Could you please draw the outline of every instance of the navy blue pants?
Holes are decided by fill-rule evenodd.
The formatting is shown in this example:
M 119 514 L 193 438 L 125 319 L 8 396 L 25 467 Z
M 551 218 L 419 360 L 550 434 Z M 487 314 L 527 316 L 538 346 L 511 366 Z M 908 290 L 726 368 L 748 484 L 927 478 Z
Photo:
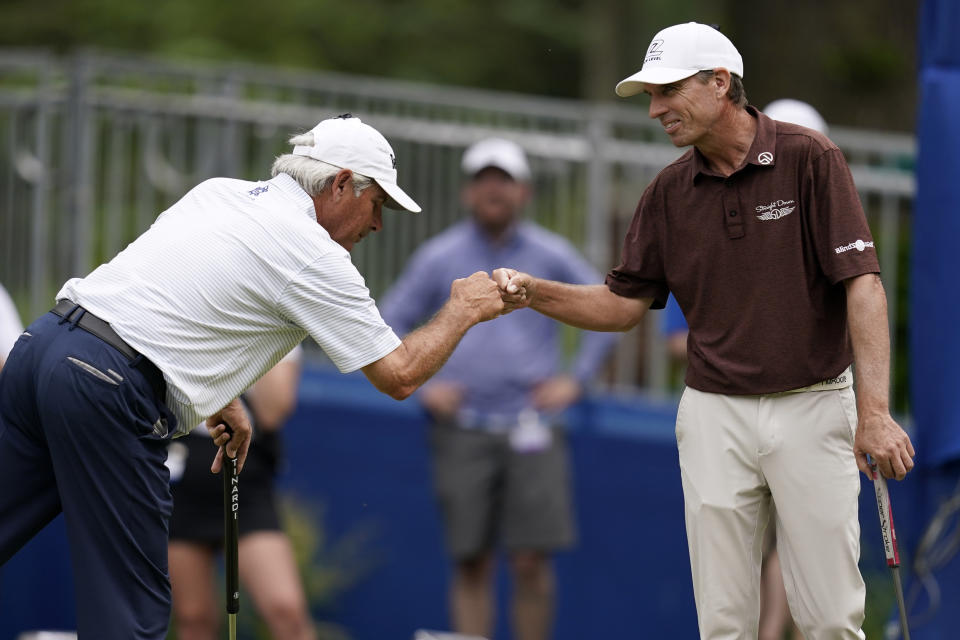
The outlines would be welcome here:
M 116 639 L 164 639 L 169 619 L 171 600 L 167 556 L 168 523 L 172 508 L 166 466 L 167 429 L 172 431 L 176 422 L 164 404 L 165 388 L 161 372 L 140 356 L 131 360 L 106 342 L 50 312 L 36 320 L 17 341 L 0 375 L 0 566 L 60 512 L 64 513 L 74 574 L 79 638 Z

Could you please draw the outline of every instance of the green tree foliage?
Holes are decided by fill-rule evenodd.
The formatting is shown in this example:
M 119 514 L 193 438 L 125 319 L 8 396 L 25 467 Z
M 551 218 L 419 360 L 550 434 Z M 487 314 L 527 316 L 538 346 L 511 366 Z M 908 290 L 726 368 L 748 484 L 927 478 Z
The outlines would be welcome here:
M 745 54 L 747 92 L 758 106 L 778 97 L 796 97 L 817 105 L 831 123 L 908 130 L 913 128 L 916 3 L 899 0 L 794 1 L 780 0 L 375 0 L 275 0 L 267 4 L 257 0 L 155 0 L 6 0 L 0 30 L 0 46 L 53 47 L 60 52 L 88 46 L 185 58 L 203 58 L 336 71 L 564 97 L 614 100 L 613 84 L 639 67 L 651 36 L 663 26 L 691 20 L 719 24 Z

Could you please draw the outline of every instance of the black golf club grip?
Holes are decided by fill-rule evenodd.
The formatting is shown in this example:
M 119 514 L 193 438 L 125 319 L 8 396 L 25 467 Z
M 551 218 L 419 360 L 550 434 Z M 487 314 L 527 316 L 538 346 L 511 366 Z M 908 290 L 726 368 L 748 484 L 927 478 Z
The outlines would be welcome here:
M 237 457 L 229 458 L 224 445 L 222 459 L 224 522 L 225 584 L 226 608 L 228 614 L 236 614 L 239 610 L 238 550 L 238 530 L 239 486 L 237 462 Z M 227 430 L 232 436 L 232 431 L 227 425 Z

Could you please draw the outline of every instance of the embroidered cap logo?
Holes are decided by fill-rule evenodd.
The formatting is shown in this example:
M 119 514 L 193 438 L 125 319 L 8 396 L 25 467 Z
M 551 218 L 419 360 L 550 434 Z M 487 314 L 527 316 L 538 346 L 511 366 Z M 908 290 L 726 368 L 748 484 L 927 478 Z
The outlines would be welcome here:
M 663 45 L 664 41 L 661 39 L 657 39 L 652 41 L 649 49 L 645 58 L 644 63 L 652 61 L 660 60 L 663 52 Z

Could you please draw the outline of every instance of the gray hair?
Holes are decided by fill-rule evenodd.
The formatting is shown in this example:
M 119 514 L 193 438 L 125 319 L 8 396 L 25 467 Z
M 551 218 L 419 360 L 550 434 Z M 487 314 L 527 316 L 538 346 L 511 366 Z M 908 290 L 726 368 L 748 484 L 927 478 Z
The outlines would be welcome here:
M 727 95 L 728 99 L 737 107 L 744 108 L 748 103 L 742 78 L 731 72 L 730 75 L 731 80 Z M 694 75 L 701 83 L 706 84 L 716 73 L 712 70 L 703 70 Z
M 271 167 L 271 176 L 275 176 L 280 173 L 285 173 L 295 180 L 311 197 L 317 196 L 332 183 L 334 178 L 342 168 L 307 156 L 295 155 L 291 153 L 278 156 Z M 374 180 L 353 171 L 354 194 L 358 198 L 362 192 L 374 184 Z M 314 142 L 314 135 L 311 131 L 290 138 L 289 143 L 295 146 L 312 146 Z

